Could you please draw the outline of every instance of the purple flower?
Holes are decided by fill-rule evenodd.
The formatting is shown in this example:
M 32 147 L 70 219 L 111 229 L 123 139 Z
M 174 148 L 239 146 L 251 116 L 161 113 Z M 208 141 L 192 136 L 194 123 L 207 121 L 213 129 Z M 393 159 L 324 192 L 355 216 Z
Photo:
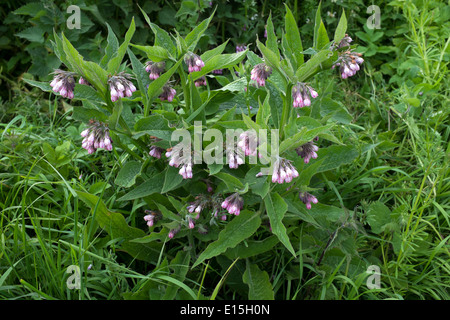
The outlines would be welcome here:
M 163 151 L 164 153 L 164 149 L 156 146 L 151 146 L 150 148 L 149 155 L 158 159 L 160 159 L 162 154 Z
M 71 72 L 67 72 L 59 69 L 57 69 L 52 73 L 55 74 L 55 75 L 53 79 L 50 84 L 51 87 L 54 92 L 58 93 L 62 96 L 66 98 L 72 99 L 74 98 L 74 94 L 75 82 L 74 77 L 75 73 Z
M 273 165 L 272 180 L 273 183 L 277 183 L 281 184 L 285 182 L 288 183 L 292 181 L 294 177 L 295 178 L 299 176 L 298 172 L 289 160 L 282 158 L 278 158 Z
M 78 83 L 82 85 L 86 85 L 90 86 L 91 85 L 87 80 L 82 77 L 81 76 L 78 82 Z
M 255 131 L 253 130 L 247 130 L 240 135 L 237 144 L 238 147 L 243 151 L 246 156 L 252 156 L 256 155 L 258 143 L 258 139 Z
M 181 142 L 174 146 L 170 152 L 166 152 L 166 157 L 170 158 L 169 165 L 178 168 L 180 167 L 179 174 L 185 179 L 189 179 L 193 177 L 192 166 L 193 166 L 192 161 L 192 156 L 190 152 L 190 147 L 186 146 Z
M 184 60 L 188 67 L 188 71 L 191 73 L 193 72 L 200 71 L 203 66 L 205 65 L 201 58 L 197 55 L 193 53 L 189 52 L 191 53 L 186 53 Z
M 168 234 L 168 237 L 171 239 L 180 231 L 181 227 L 181 225 L 180 225 L 175 228 L 170 230 Z
M 295 149 L 298 155 L 300 156 L 304 159 L 304 163 L 309 163 L 309 162 L 311 158 L 316 159 L 318 156 L 316 152 L 320 149 L 313 143 L 315 142 L 311 141 L 310 141 Z
M 130 80 L 132 76 L 123 72 L 121 72 L 115 76 L 111 76 L 108 80 L 109 90 L 110 88 L 111 101 L 115 102 L 120 98 L 127 97 L 131 97 L 133 92 L 137 90 L 136 88 Z
M 272 68 L 265 64 L 266 63 L 261 63 L 259 64 L 258 64 L 252 69 L 251 74 L 251 80 L 253 80 L 257 82 L 258 86 L 265 86 L 265 80 L 270 76 L 272 72 Z
M 234 193 L 223 201 L 221 205 L 222 208 L 227 210 L 230 214 L 239 215 L 241 210 L 243 207 L 243 201 L 242 197 L 239 196 L 239 193 Z
M 158 78 L 159 78 L 160 74 L 164 71 L 165 67 L 165 61 L 157 62 L 148 61 L 146 64 L 145 70 L 150 73 L 149 75 L 149 79 L 154 80 Z
M 206 80 L 205 76 L 203 76 L 201 77 L 194 82 L 195 86 L 198 87 L 202 86 L 206 86 L 207 82 L 206 84 Z
M 237 45 L 236 48 L 236 53 L 244 51 L 248 48 L 247 47 L 246 45 Z
M 159 97 L 161 101 L 165 101 L 172 102 L 176 94 L 176 90 L 166 84 L 166 85 L 163 86 L 162 92 L 159 96 Z
M 155 219 L 154 215 L 150 214 L 144 216 L 144 220 L 146 221 L 148 226 L 151 227 L 153 226 L 154 222 L 154 217 Z
M 292 91 L 293 108 L 299 107 L 301 108 L 305 106 L 310 106 L 311 104 L 311 99 L 309 98 L 317 98 L 318 94 L 313 88 L 303 83 L 298 82 L 297 85 L 293 86 Z
M 334 69 L 338 65 L 342 80 L 352 76 L 356 74 L 356 72 L 360 70 L 360 66 L 364 61 L 361 54 L 354 52 L 351 50 L 347 50 L 347 51 L 340 53 L 338 59 L 332 67 Z
M 112 150 L 112 142 L 109 136 L 109 130 L 107 125 L 101 122 L 91 119 L 89 123 L 89 127 L 82 132 L 81 135 L 84 138 L 82 142 L 82 148 L 86 149 L 90 155 L 91 154 L 94 153 L 95 150 L 101 148 L 110 151 Z
M 306 205 L 306 207 L 308 210 L 311 209 L 311 203 L 317 204 L 318 203 L 318 199 L 314 196 L 310 194 L 307 192 L 300 192 L 299 195 L 300 200 Z
M 213 70 L 212 73 L 215 74 L 219 74 L 219 75 L 223 74 L 223 69 L 215 69 L 217 70 Z

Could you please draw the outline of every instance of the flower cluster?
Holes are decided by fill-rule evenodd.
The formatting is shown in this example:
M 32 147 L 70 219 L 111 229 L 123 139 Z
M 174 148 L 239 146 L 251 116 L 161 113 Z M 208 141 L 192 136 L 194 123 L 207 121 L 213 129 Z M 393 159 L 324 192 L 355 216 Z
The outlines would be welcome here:
M 336 62 L 332 67 L 334 69 L 338 65 L 342 80 L 352 76 L 356 74 L 360 69 L 359 65 L 361 65 L 364 61 L 362 54 L 354 52 L 351 49 L 346 51 L 342 52 Z
M 160 74 L 164 71 L 165 67 L 165 61 L 157 62 L 148 61 L 145 68 L 146 72 L 150 73 L 149 75 L 149 79 L 152 80 L 159 78 Z
M 54 92 L 58 93 L 62 96 L 66 98 L 72 99 L 74 98 L 74 94 L 75 82 L 74 77 L 75 73 L 71 72 L 64 71 L 57 68 L 52 74 L 56 74 L 50 84 Z
M 319 203 L 318 202 L 318 199 L 314 196 L 310 194 L 307 192 L 300 192 L 299 195 L 300 200 L 305 204 L 307 209 L 311 209 L 311 202 L 315 204 Z
M 192 163 L 192 156 L 190 151 L 190 147 L 182 143 L 179 143 L 173 147 L 170 151 L 166 152 L 166 157 L 170 158 L 169 165 L 177 168 L 181 166 L 179 173 L 185 179 L 189 179 L 193 177 L 192 168 L 193 164 Z
M 146 211 L 144 212 L 148 214 L 144 216 L 144 220 L 146 221 L 148 226 L 151 227 L 155 224 L 154 223 L 158 218 L 158 214 L 156 212 L 148 210 L 144 210 Z
M 317 98 L 318 94 L 313 88 L 303 83 L 298 82 L 297 85 L 293 86 L 292 91 L 293 108 L 299 107 L 301 108 L 306 106 L 310 106 L 311 104 L 311 99 L 309 98 Z
M 198 87 L 202 86 L 206 86 L 207 82 L 206 84 L 206 80 L 205 76 L 203 76 L 201 77 L 194 82 L 195 86 Z
M 205 65 L 201 58 L 197 55 L 193 53 L 187 53 L 185 56 L 184 60 L 188 67 L 188 71 L 191 73 L 192 72 L 200 71 L 203 66 Z
M 246 156 L 255 156 L 257 151 L 258 141 L 258 139 L 255 131 L 253 130 L 247 130 L 240 135 L 239 138 L 237 145 L 243 151 Z
M 213 74 L 222 75 L 223 73 L 223 69 L 217 69 L 212 71 Z
M 239 193 L 235 193 L 228 197 L 222 202 L 221 207 L 225 209 L 231 214 L 233 214 L 237 216 L 241 213 L 240 212 L 243 207 L 243 201 L 242 197 L 239 196 Z
M 232 149 L 228 151 L 227 155 L 227 159 L 229 166 L 231 169 L 235 169 L 239 167 L 238 166 L 243 164 L 245 163 L 243 155 L 243 153 L 240 149 L 236 148 L 229 148 Z
M 244 51 L 248 48 L 247 47 L 246 45 L 237 45 L 236 48 L 236 53 Z
M 158 159 L 161 159 L 161 156 L 164 151 L 165 151 L 164 149 L 153 144 L 154 143 L 161 140 L 161 139 L 158 138 L 153 136 L 150 136 L 150 139 L 152 143 L 151 147 L 150 145 L 149 155 Z
M 309 162 L 311 158 L 316 159 L 318 156 L 316 152 L 320 149 L 313 143 L 315 142 L 311 141 L 310 141 L 295 149 L 298 155 L 301 156 L 304 160 L 304 164 L 310 163 Z
M 251 74 L 251 80 L 255 80 L 259 87 L 260 86 L 265 86 L 265 80 L 270 76 L 272 72 L 272 68 L 264 63 L 259 63 L 261 64 L 258 64 L 252 69 Z
M 299 176 L 299 174 L 296 169 L 291 163 L 291 161 L 283 158 L 278 158 L 273 165 L 272 180 L 273 183 L 277 183 L 281 184 L 285 182 L 288 183 L 292 181 L 294 177 L 295 178 Z
M 171 240 L 181 229 L 181 225 L 178 225 L 176 228 L 169 230 L 168 236 Z
M 84 138 L 82 142 L 82 148 L 86 149 L 90 155 L 97 149 L 100 148 L 110 151 L 112 150 L 112 142 L 109 136 L 109 130 L 106 124 L 95 120 L 91 119 L 89 123 L 89 127 L 82 132 L 81 135 Z
M 171 86 L 167 84 L 163 86 L 162 92 L 159 96 L 160 100 L 163 101 L 167 101 L 172 102 L 176 94 L 176 90 L 171 87 Z
M 111 97 L 111 101 L 115 102 L 120 98 L 127 97 L 131 97 L 133 92 L 137 90 L 133 83 L 129 80 L 133 77 L 125 72 L 121 72 L 116 75 L 109 78 L 108 81 Z

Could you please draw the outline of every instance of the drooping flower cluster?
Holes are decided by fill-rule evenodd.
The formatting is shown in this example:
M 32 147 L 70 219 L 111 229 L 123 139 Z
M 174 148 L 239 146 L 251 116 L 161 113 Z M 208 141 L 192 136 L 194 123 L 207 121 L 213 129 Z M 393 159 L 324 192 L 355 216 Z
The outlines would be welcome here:
M 169 230 L 168 236 L 171 240 L 181 229 L 181 225 L 178 225 L 176 228 Z
M 244 51 L 248 48 L 247 47 L 246 45 L 237 45 L 236 48 L 236 53 Z
M 256 133 L 254 130 L 247 130 L 240 135 L 239 138 L 237 145 L 243 151 L 246 156 L 255 156 L 257 152 L 258 140 Z
M 277 183 L 281 184 L 285 182 L 288 183 L 292 181 L 294 177 L 295 178 L 299 176 L 299 174 L 296 169 L 291 163 L 291 161 L 283 158 L 278 158 L 273 165 L 272 180 L 273 183 Z
M 205 65 L 201 58 L 197 55 L 191 52 L 185 54 L 184 60 L 188 67 L 188 71 L 191 73 L 192 72 L 200 71 L 203 66 Z
M 89 122 L 89 127 L 82 132 L 81 135 L 84 138 L 82 142 L 82 148 L 87 150 L 89 154 L 92 154 L 95 150 L 101 148 L 110 151 L 112 150 L 112 142 L 109 135 L 109 130 L 108 126 L 104 123 L 91 119 Z
M 316 152 L 320 149 L 315 145 L 313 141 L 310 141 L 295 149 L 298 155 L 302 157 L 304 161 L 305 164 L 309 163 L 310 159 L 316 159 L 318 156 Z
M 74 94 L 75 82 L 74 77 L 75 73 L 71 72 L 64 71 L 57 68 L 52 74 L 56 74 L 50 84 L 54 92 L 58 93 L 62 96 L 66 98 L 72 99 L 74 98 Z
M 305 204 L 307 209 L 311 209 L 311 203 L 317 204 L 318 203 L 318 199 L 314 196 L 310 194 L 307 192 L 300 192 L 299 195 L 300 200 Z
M 166 157 L 170 158 L 169 165 L 176 168 L 180 167 L 179 174 L 185 179 L 189 179 L 193 177 L 192 168 L 193 164 L 192 163 L 192 156 L 190 150 L 190 146 L 186 145 L 181 142 L 174 146 L 170 151 L 166 152 Z
M 225 209 L 231 214 L 233 214 L 237 216 L 239 215 L 241 210 L 243 207 L 243 201 L 242 197 L 240 197 L 239 193 L 235 193 L 228 197 L 222 202 L 221 207 Z
M 220 75 L 223 74 L 223 69 L 216 69 L 211 72 L 214 74 Z
M 163 101 L 167 101 L 172 102 L 176 94 L 176 90 L 171 87 L 171 86 L 167 84 L 163 86 L 162 92 L 159 96 L 160 100 Z
M 164 71 L 165 67 L 165 62 L 163 61 L 158 62 L 148 61 L 146 64 L 145 68 L 146 72 L 150 73 L 149 75 L 149 79 L 152 80 L 159 78 L 160 74 Z
M 346 47 L 351 45 L 349 44 L 353 41 L 351 37 L 346 34 L 345 35 L 343 39 L 342 37 L 342 39 L 338 45 L 337 48 L 341 48 Z
M 304 83 L 298 82 L 292 89 L 292 94 L 293 106 L 294 108 L 299 107 L 301 108 L 306 106 L 310 106 L 311 104 L 311 99 L 309 98 L 317 98 L 318 94 L 313 88 L 309 86 Z
M 154 143 L 159 141 L 162 140 L 154 136 L 150 136 L 151 144 L 149 152 L 149 155 L 158 159 L 161 159 L 161 155 L 166 150 L 162 148 L 154 144 Z
M 361 53 L 357 53 L 352 50 L 348 50 L 339 54 L 339 56 L 336 62 L 332 67 L 334 69 L 338 65 L 342 80 L 352 76 L 356 74 L 356 72 L 360 70 L 360 66 L 364 61 Z
M 202 86 L 206 86 L 207 82 L 206 84 L 206 80 L 205 76 L 203 76 L 201 77 L 194 82 L 195 86 L 198 87 Z
M 127 97 L 131 97 L 133 92 L 137 90 L 133 83 L 129 80 L 133 77 L 125 72 L 121 72 L 116 75 L 109 78 L 108 81 L 111 97 L 111 101 L 115 102 L 120 98 Z
M 234 169 L 238 168 L 238 166 L 243 164 L 245 163 L 243 153 L 240 149 L 236 148 L 229 148 L 232 150 L 227 150 L 227 159 L 229 166 L 229 168 Z
M 264 63 L 260 63 L 255 66 L 254 67 L 251 72 L 251 80 L 255 80 L 259 87 L 260 86 L 265 86 L 265 80 L 270 76 L 272 72 L 272 68 Z
M 144 216 L 144 220 L 146 221 L 148 226 L 151 227 L 155 224 L 153 223 L 160 218 L 161 214 L 150 210 L 145 210 L 145 214 L 146 213 L 148 214 Z

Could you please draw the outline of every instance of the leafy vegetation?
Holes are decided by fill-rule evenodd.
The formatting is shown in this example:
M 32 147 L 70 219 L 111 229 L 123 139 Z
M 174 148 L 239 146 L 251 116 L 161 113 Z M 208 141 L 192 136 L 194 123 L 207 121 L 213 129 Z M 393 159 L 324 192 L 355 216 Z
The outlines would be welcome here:
M 81 9 L 81 30 L 66 28 L 66 4 L 49 2 L 7 2 L 3 11 L 7 33 L 0 39 L 2 79 L 6 84 L 0 103 L 0 297 L 4 299 L 294 299 L 449 299 L 450 182 L 449 177 L 449 71 L 448 6 L 438 1 L 380 1 L 381 29 L 368 29 L 365 1 L 297 2 L 266 1 L 256 5 L 251 1 L 182 1 L 177 2 L 153 1 L 141 6 L 122 1 L 75 2 Z M 279 137 L 268 136 L 269 152 L 278 146 L 280 157 L 290 160 L 299 176 L 280 184 L 259 172 L 267 166 L 247 161 L 234 169 L 228 163 L 192 163 L 192 178 L 185 162 L 172 167 L 177 143 L 171 136 L 181 128 L 192 138 L 214 129 L 225 137 L 226 129 L 279 129 Z M 64 70 L 62 77 L 82 78 L 89 84 L 73 83 L 73 100 L 49 84 L 56 68 Z M 364 60 L 359 71 L 343 80 L 341 67 L 348 50 L 355 60 L 360 52 Z M 319 96 L 307 92 L 312 104 L 295 109 L 298 83 L 312 87 Z M 80 289 L 71 288 L 70 265 L 80 267 Z M 114 81 L 120 81 L 133 94 L 114 95 Z M 95 131 L 104 147 L 87 143 L 88 134 Z M 379 286 L 371 287 L 373 266 L 380 271 Z M 305 145 L 317 145 L 316 156 L 304 156 Z M 200 143 L 204 152 L 215 145 L 205 135 Z M 226 198 L 241 209 L 238 214 L 223 203 Z M 159 75 L 152 80 L 146 67 Z

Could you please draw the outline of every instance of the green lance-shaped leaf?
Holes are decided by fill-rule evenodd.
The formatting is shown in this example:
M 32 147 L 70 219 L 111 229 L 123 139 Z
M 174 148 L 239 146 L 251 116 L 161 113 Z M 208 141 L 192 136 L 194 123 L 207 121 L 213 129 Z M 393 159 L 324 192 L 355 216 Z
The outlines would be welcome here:
M 145 197 L 155 193 L 159 193 L 161 192 L 165 177 L 165 172 L 163 171 L 152 177 L 141 184 L 120 198 L 116 201 L 125 201 L 137 199 Z
M 185 37 L 185 41 L 189 51 L 194 51 L 195 48 L 198 42 L 208 27 L 212 18 L 213 18 L 215 12 L 215 8 L 214 11 L 210 16 L 210 17 L 204 20 L 197 26 Z
M 128 161 L 121 169 L 118 174 L 115 180 L 115 184 L 126 188 L 130 187 L 135 184 L 135 181 L 137 176 L 140 172 L 141 168 L 141 163 L 137 161 Z
M 191 73 L 193 80 L 196 80 L 201 77 L 214 70 L 219 69 L 229 68 L 234 66 L 242 61 L 246 57 L 247 50 L 241 52 L 232 54 L 220 54 L 216 55 L 208 60 L 205 65 L 200 71 Z
M 285 22 L 286 40 L 295 58 L 296 62 L 296 66 L 297 68 L 304 63 L 303 48 L 299 30 L 295 19 L 290 9 L 285 5 L 286 9 Z
M 337 44 L 339 44 L 342 39 L 344 38 L 347 28 L 347 21 L 344 8 L 339 22 L 335 32 L 334 38 L 334 42 Z
M 288 207 L 286 203 L 281 196 L 277 193 L 268 193 L 264 199 L 267 214 L 269 218 L 272 231 L 289 251 L 296 257 L 295 251 L 293 248 L 286 231 L 286 229 L 282 222 L 283 217 L 286 212 Z
M 110 235 L 111 239 L 116 239 L 121 238 L 125 241 L 120 245 L 120 249 L 128 253 L 137 259 L 147 261 L 153 263 L 158 259 L 161 250 L 162 244 L 157 242 L 147 243 L 135 243 L 130 241 L 137 238 L 142 238 L 146 233 L 142 230 L 128 226 L 123 215 L 116 212 L 109 211 L 101 199 L 91 194 L 79 191 L 76 191 L 80 199 L 90 208 L 94 211 L 96 223 Z
M 129 44 L 133 36 L 136 29 L 135 24 L 134 17 L 133 17 L 129 28 L 125 36 L 125 40 L 124 41 L 120 46 L 117 51 L 117 54 L 112 57 L 109 61 L 107 67 L 108 74 L 109 73 L 115 73 L 119 70 L 118 69 L 121 64 L 127 50 Z
M 212 243 L 202 252 L 193 266 L 193 268 L 206 260 L 219 255 L 226 251 L 229 248 L 233 248 L 242 241 L 249 237 L 259 228 L 261 221 L 259 214 L 247 210 L 243 210 L 240 215 L 233 218 L 219 234 L 218 239 Z
M 108 23 L 106 23 L 108 31 L 107 42 L 108 43 L 106 48 L 105 49 L 105 54 L 101 60 L 100 65 L 104 68 L 106 67 L 111 58 L 117 55 L 119 47 L 119 43 L 117 38 L 112 29 Z
M 280 55 L 278 47 L 277 39 L 272 21 L 271 14 L 270 14 L 267 21 L 266 28 L 267 34 L 266 47 L 278 56 Z
M 268 273 L 259 269 L 257 265 L 247 261 L 247 266 L 246 270 L 243 275 L 243 282 L 247 284 L 249 288 L 248 299 L 251 300 L 274 300 L 274 292 L 272 286 L 270 282 Z
M 146 53 L 148 58 L 149 59 L 154 62 L 158 62 L 163 61 L 169 59 L 169 55 L 168 51 L 164 48 L 159 46 L 148 46 L 136 45 L 132 44 L 130 45 Z

